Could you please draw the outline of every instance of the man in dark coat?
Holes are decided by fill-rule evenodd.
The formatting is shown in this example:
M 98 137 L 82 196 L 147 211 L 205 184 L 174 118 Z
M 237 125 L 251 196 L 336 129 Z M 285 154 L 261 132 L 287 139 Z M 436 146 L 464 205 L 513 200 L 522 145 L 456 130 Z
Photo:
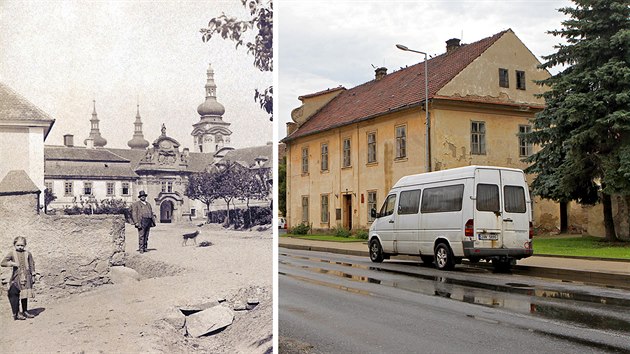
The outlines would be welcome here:
M 154 217 L 151 205 L 146 200 L 147 195 L 144 191 L 140 191 L 138 196 L 140 200 L 132 204 L 131 209 L 131 216 L 134 224 L 138 231 L 139 252 L 143 253 L 147 251 L 147 247 L 150 229 L 151 227 L 155 226 Z

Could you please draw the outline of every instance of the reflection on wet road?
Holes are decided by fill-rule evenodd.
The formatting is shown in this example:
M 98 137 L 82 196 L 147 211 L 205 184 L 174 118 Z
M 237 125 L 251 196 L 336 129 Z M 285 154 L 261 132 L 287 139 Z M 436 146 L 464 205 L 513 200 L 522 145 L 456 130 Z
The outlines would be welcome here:
M 425 265 L 403 261 L 375 264 L 364 258 L 313 252 L 298 252 L 281 249 L 279 257 L 280 267 L 280 276 L 361 295 L 376 297 L 389 297 L 392 288 L 426 296 L 435 296 L 463 303 L 496 309 L 501 309 L 511 313 L 562 323 L 579 328 L 585 328 L 607 332 L 615 336 L 630 337 L 630 293 L 624 290 L 600 288 L 545 280 L 508 274 L 495 274 L 479 268 L 462 267 L 452 272 L 441 272 Z M 615 351 L 629 349 L 581 338 L 564 338 L 563 334 L 539 331 L 561 339 L 580 340 L 581 344 L 604 350 Z M 282 313 L 282 301 L 280 301 L 280 310 Z

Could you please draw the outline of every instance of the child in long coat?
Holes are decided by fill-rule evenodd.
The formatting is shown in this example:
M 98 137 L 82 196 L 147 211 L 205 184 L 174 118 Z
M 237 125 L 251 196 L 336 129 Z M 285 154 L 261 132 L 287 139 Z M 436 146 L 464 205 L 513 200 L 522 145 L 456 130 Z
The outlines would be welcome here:
M 27 318 L 33 318 L 34 316 L 28 312 L 28 298 L 33 296 L 33 286 L 34 278 L 36 273 L 33 258 L 30 252 L 25 250 L 26 242 L 26 238 L 18 235 L 13 242 L 15 249 L 6 255 L 0 264 L 0 266 L 13 268 L 12 274 L 8 284 L 8 296 L 11 306 L 14 320 L 23 320 Z M 22 312 L 19 312 L 20 301 L 22 306 Z

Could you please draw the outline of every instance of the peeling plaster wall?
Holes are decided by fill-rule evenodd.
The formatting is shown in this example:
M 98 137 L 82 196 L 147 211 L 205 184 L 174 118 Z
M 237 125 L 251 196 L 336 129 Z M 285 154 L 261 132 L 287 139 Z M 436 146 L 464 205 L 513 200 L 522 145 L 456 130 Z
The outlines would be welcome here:
M 13 239 L 17 236 L 27 237 L 27 248 L 33 255 L 37 271 L 42 275 L 40 289 L 57 289 L 61 288 L 98 285 L 110 282 L 109 277 L 109 267 L 116 265 L 124 265 L 125 261 L 124 247 L 125 243 L 125 224 L 123 216 L 96 215 L 56 216 L 34 214 L 30 209 L 30 200 L 19 200 L 32 196 L 0 197 L 0 253 L 3 258 L 13 247 Z M 8 268 L 2 267 L 2 271 L 7 272 Z

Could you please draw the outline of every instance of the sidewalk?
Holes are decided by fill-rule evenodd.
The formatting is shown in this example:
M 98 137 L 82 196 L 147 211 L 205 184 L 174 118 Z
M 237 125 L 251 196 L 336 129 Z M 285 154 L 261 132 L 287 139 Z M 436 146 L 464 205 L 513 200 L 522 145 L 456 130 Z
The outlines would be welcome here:
M 513 273 L 523 275 L 590 283 L 605 286 L 612 286 L 626 289 L 630 289 L 630 261 L 576 258 L 537 255 L 519 261 L 513 268 Z M 290 237 L 279 237 L 279 247 L 324 252 L 352 255 L 356 256 L 369 257 L 367 242 L 340 242 L 307 240 Z M 393 259 L 406 259 L 419 261 L 419 257 L 403 256 L 397 256 Z M 481 262 L 474 266 L 489 267 L 489 263 Z

